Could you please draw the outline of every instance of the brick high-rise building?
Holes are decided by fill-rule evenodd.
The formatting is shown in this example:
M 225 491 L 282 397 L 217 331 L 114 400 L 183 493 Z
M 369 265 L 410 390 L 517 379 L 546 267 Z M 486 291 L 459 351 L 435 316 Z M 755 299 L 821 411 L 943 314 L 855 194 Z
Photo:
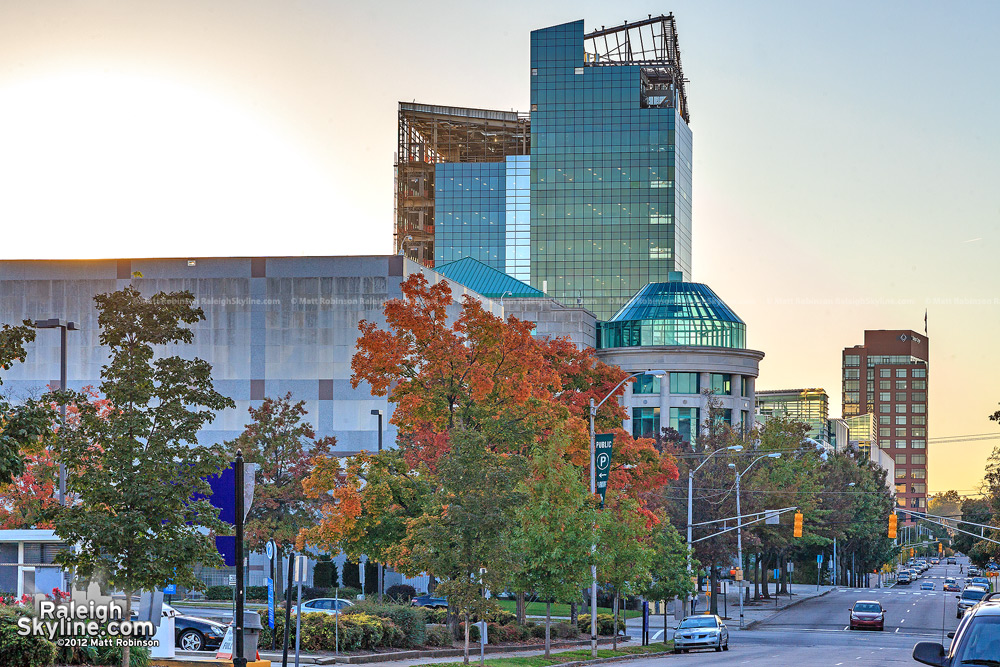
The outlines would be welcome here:
M 879 447 L 893 458 L 895 465 L 894 479 L 898 507 L 926 511 L 927 483 L 927 433 L 928 415 L 927 400 L 929 345 L 927 336 L 908 330 L 865 330 L 864 344 L 844 349 L 842 361 L 843 401 L 843 415 L 845 419 L 868 413 L 875 416 Z

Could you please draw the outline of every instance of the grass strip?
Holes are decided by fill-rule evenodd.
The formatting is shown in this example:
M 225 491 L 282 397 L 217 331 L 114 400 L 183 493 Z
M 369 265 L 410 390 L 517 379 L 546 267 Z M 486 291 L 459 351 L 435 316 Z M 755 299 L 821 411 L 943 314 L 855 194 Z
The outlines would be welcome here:
M 488 667 L 546 667 L 570 662 L 591 660 L 591 653 L 590 648 L 565 651 L 553 652 L 548 659 L 544 655 L 517 657 L 491 658 L 484 661 Z M 598 658 L 606 658 L 664 652 L 672 650 L 673 642 L 664 643 L 654 643 L 647 646 L 637 646 L 621 647 L 617 651 L 610 649 L 598 649 Z M 423 667 L 454 666 L 457 662 L 439 662 L 416 666 Z M 470 650 L 470 664 L 478 664 L 474 651 Z

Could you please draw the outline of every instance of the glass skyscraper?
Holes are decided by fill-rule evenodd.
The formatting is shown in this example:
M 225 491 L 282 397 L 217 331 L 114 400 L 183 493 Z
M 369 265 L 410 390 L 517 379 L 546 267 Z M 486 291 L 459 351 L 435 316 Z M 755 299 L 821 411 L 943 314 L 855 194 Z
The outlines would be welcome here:
M 670 271 L 680 271 L 686 281 L 691 275 L 691 172 L 692 146 L 672 17 L 663 17 L 639 24 L 585 35 L 583 20 L 535 31 L 531 35 L 531 284 L 568 303 L 578 298 L 601 319 L 609 318 L 645 284 L 667 281 Z M 650 52 L 639 51 L 639 33 Z
M 692 142 L 674 16 L 666 15 L 585 34 L 583 20 L 538 30 L 531 34 L 530 119 L 516 113 L 401 103 L 397 162 L 396 249 L 431 266 L 471 257 L 531 285 L 564 302 L 583 304 L 603 320 L 611 316 L 647 283 L 665 282 L 673 270 L 691 278 L 691 180 Z

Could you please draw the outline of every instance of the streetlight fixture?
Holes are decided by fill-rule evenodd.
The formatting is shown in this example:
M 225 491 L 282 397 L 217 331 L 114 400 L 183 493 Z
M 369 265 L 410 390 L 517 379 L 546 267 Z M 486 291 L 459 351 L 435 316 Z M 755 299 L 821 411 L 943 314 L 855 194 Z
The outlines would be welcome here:
M 693 484 L 694 474 L 702 467 L 709 462 L 713 456 L 721 452 L 728 451 L 734 451 L 739 452 L 743 450 L 743 445 L 734 445 L 724 448 L 718 449 L 710 453 L 700 465 L 693 469 L 689 469 L 688 474 L 687 524 L 687 569 L 690 577 L 692 570 L 691 553 L 692 549 L 693 501 Z
M 503 308 L 503 300 L 506 295 L 510 295 L 513 296 L 513 292 L 509 290 L 507 290 L 501 295 L 500 300 L 500 305 L 502 310 Z
M 378 431 L 378 437 L 377 446 L 378 452 L 381 452 L 383 447 L 383 414 L 381 409 L 371 409 L 370 414 L 377 417 Z M 377 565 L 377 576 L 378 580 L 377 584 L 379 604 L 383 601 L 384 578 L 384 566 L 380 561 Z
M 738 561 L 740 569 L 742 570 L 743 559 L 742 544 L 742 518 L 740 504 L 740 482 L 742 475 L 746 474 L 754 464 L 765 458 L 769 458 L 776 459 L 781 457 L 781 452 L 773 452 L 758 457 L 741 472 L 739 471 L 734 463 L 730 463 L 728 466 L 736 471 L 736 486 L 737 533 L 738 543 Z M 742 579 L 738 582 L 739 586 L 740 614 L 740 628 L 744 628 L 744 603 L 742 590 L 743 584 Z
M 74 322 L 61 320 L 57 318 L 42 320 L 35 320 L 34 327 L 40 329 L 60 329 L 60 390 L 65 391 L 67 387 L 67 331 L 74 331 L 79 329 Z M 58 499 L 61 506 L 65 506 L 66 484 L 66 469 L 64 461 L 62 446 L 60 437 L 60 456 L 58 473 L 59 477 L 59 484 Z M 61 424 L 65 429 L 66 417 L 66 406 L 64 402 L 60 406 Z
M 667 370 L 649 370 L 632 373 L 626 377 L 596 405 L 593 398 L 590 399 L 590 410 L 589 414 L 590 430 L 590 489 L 591 495 L 596 494 L 596 468 L 595 457 L 596 453 L 595 434 L 595 419 L 597 411 L 624 383 L 633 378 L 642 375 L 661 377 L 667 375 Z M 591 651 L 593 659 L 597 657 L 597 581 L 596 562 L 591 565 L 592 576 L 591 597 Z M 596 551 L 596 545 L 592 544 L 591 550 L 593 555 Z

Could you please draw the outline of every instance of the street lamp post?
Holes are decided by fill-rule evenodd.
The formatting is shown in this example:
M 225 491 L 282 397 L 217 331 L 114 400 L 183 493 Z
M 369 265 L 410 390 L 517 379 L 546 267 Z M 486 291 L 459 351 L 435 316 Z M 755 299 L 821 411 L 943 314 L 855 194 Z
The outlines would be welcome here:
M 40 329 L 60 329 L 60 390 L 65 391 L 67 387 L 67 330 L 77 330 L 76 322 L 54 319 L 36 320 L 34 326 Z M 58 499 L 61 506 L 65 506 L 66 482 L 66 469 L 63 457 L 62 445 L 60 443 L 60 455 L 58 472 L 59 494 Z M 66 406 L 64 402 L 60 404 L 61 424 L 65 429 L 66 417 Z
M 378 452 L 381 452 L 383 447 L 383 415 L 381 409 L 373 409 L 370 411 L 373 416 L 377 416 L 378 432 L 378 437 L 377 446 Z M 383 601 L 384 583 L 384 566 L 380 561 L 377 565 L 377 573 L 378 581 L 377 583 L 379 604 Z
M 781 458 L 781 452 L 774 452 L 757 457 L 749 466 L 741 472 L 736 469 L 736 465 L 731 463 L 729 467 L 733 468 L 736 472 L 736 486 L 735 484 L 736 495 L 737 529 L 738 551 L 738 561 L 740 569 L 742 570 L 743 559 L 742 544 L 742 518 L 740 500 L 740 482 L 742 475 L 749 471 L 752 466 L 759 461 L 765 458 Z M 744 628 L 744 603 L 742 590 L 743 586 L 742 578 L 738 583 L 740 605 L 740 628 Z
M 597 411 L 625 382 L 640 375 L 648 375 L 660 377 L 668 375 L 666 370 L 650 370 L 632 373 L 625 378 L 595 406 L 594 398 L 590 398 L 589 422 L 590 426 L 590 489 L 591 495 L 596 494 L 596 462 L 595 419 Z M 591 568 L 592 579 L 591 592 L 591 651 L 593 659 L 597 657 L 597 579 L 596 562 L 593 562 Z M 592 556 L 596 553 L 596 545 L 592 544 L 591 548 Z
M 687 525 L 687 569 L 690 577 L 692 573 L 692 563 L 691 559 L 692 543 L 693 505 L 693 484 L 694 474 L 710 460 L 714 455 L 724 451 L 743 451 L 743 445 L 735 445 L 729 447 L 717 449 L 708 455 L 702 463 L 695 468 L 688 471 Z M 694 613 L 692 608 L 689 613 Z M 689 605 L 692 600 L 688 600 Z

